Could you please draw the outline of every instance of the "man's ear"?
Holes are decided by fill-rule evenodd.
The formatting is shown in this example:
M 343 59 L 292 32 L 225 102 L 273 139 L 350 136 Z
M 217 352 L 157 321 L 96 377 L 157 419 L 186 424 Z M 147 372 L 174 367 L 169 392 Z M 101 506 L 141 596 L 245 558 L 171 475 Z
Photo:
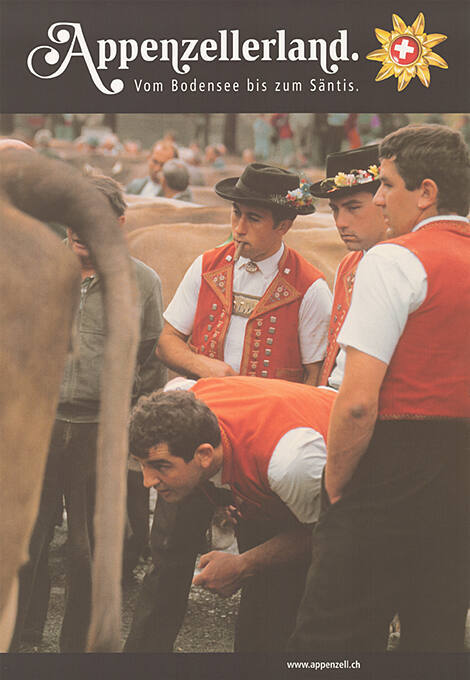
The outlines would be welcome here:
M 423 210 L 427 209 L 435 205 L 437 206 L 439 190 L 435 180 L 428 178 L 423 179 L 419 188 L 418 203 L 418 207 Z
M 204 443 L 199 445 L 194 454 L 193 458 L 197 461 L 201 468 L 208 469 L 212 465 L 214 458 L 214 447 L 208 443 Z
M 125 221 L 125 215 L 122 215 L 118 217 L 118 221 L 121 228 L 123 228 Z
M 276 230 L 283 235 L 284 235 L 288 232 L 291 227 L 293 223 L 293 219 L 284 219 L 279 222 L 275 227 Z

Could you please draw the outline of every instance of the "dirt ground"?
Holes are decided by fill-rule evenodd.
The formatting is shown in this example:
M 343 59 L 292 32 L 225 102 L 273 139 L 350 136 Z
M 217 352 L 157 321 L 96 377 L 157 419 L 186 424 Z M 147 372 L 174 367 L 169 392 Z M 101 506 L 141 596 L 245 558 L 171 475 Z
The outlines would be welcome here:
M 187 613 L 181 630 L 175 645 L 175 651 L 180 653 L 199 652 L 233 652 L 233 646 L 235 620 L 239 599 L 238 593 L 226 600 L 210 593 L 202 588 L 193 586 L 191 589 Z M 63 611 L 65 577 L 63 567 L 63 556 L 66 538 L 65 521 L 63 526 L 57 528 L 51 548 L 49 561 L 52 585 L 48 615 L 41 644 L 31 644 L 23 643 L 20 649 L 21 653 L 59 653 L 59 637 Z M 140 586 L 146 572 L 151 566 L 151 558 L 141 562 L 135 570 L 135 577 L 133 581 L 123 586 L 122 640 L 123 645 L 129 631 Z M 466 649 L 470 650 L 470 611 L 468 612 L 466 634 Z M 396 648 L 398 640 L 397 634 L 391 633 L 388 649 Z
M 191 589 L 188 609 L 183 626 L 175 644 L 175 652 L 233 652 L 234 627 L 239 598 L 239 593 L 230 598 L 224 599 L 210 593 L 202 588 L 193 586 Z M 63 613 L 65 578 L 63 566 L 63 557 L 66 535 L 65 525 L 57 528 L 50 552 L 49 565 L 52 585 L 47 619 L 41 644 L 22 643 L 20 650 L 23 653 L 58 653 L 60 629 Z M 134 581 L 125 583 L 123 587 L 122 632 L 122 644 L 126 639 L 129 631 L 136 602 L 141 584 L 146 572 L 151 568 L 151 559 L 141 561 L 135 571 Z

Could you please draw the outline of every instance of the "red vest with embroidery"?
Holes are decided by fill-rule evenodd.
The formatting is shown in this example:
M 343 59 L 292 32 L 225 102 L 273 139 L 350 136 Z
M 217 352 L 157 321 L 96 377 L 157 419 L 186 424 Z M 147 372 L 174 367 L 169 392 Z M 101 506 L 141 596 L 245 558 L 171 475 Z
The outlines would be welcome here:
M 363 251 L 350 252 L 345 256 L 338 267 L 335 284 L 333 304 L 328 333 L 328 340 L 327 353 L 323 365 L 320 377 L 319 385 L 327 385 L 329 377 L 332 371 L 340 348 L 337 342 L 337 337 L 342 326 L 350 306 L 352 293 L 356 271 L 358 265 L 363 256 Z
M 241 375 L 284 379 L 296 382 L 302 382 L 303 373 L 298 334 L 298 313 L 303 297 L 314 281 L 324 275 L 295 251 L 286 246 L 278 266 L 278 273 L 252 311 L 246 326 L 240 371 Z M 190 346 L 193 351 L 214 358 L 224 360 L 224 342 L 232 313 L 233 297 L 233 258 L 235 247 L 233 243 L 209 251 L 204 254 L 202 264 L 202 279 Z
M 380 394 L 379 419 L 470 418 L 470 361 L 469 342 L 470 314 L 470 226 L 463 222 L 443 221 L 430 223 L 416 231 L 389 241 L 407 248 L 419 258 L 427 274 L 427 295 L 421 306 L 409 316 L 403 333 L 398 343 L 384 379 Z
M 266 380 L 241 376 L 219 378 L 200 379 L 190 390 L 216 414 L 221 431 L 224 457 L 222 482 L 230 485 L 240 512 L 245 517 L 261 517 L 279 519 L 292 517 L 290 510 L 270 488 L 268 480 L 268 466 L 275 448 L 281 438 L 289 431 L 298 427 L 309 427 L 321 434 L 326 441 L 330 413 L 336 393 L 331 390 L 296 384 L 283 380 Z

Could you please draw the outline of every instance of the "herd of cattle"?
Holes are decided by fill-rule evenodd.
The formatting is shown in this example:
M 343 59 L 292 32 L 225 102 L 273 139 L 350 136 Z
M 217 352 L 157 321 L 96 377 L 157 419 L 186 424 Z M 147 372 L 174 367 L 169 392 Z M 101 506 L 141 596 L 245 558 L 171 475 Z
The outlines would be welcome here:
M 78 266 L 44 225 L 45 221 L 61 221 L 83 236 L 95 258 L 98 271 L 106 280 L 108 331 L 108 351 L 102 384 L 102 419 L 100 423 L 97 508 L 95 518 L 96 545 L 93 578 L 93 607 L 88 643 L 88 651 L 117 651 L 119 647 L 120 597 L 120 540 L 123 530 L 126 463 L 126 413 L 129 407 L 136 322 L 132 301 L 133 291 L 124 242 L 106 200 L 88 186 L 76 171 L 32 153 L 10 150 L 1 152 L 0 191 L 0 214 L 2 245 L 0 285 L 2 304 L 0 312 L 0 426 L 3 438 L 0 459 L 0 490 L 2 518 L 0 525 L 1 564 L 0 573 L 0 651 L 7 651 L 15 617 L 18 569 L 27 557 L 29 537 L 37 514 L 42 479 L 66 353 L 70 346 L 71 325 L 79 289 Z M 164 304 L 168 303 L 189 264 L 202 252 L 223 243 L 230 235 L 230 205 L 215 196 L 210 187 L 194 187 L 196 205 L 168 199 L 128 197 L 126 236 L 130 253 L 157 271 L 162 281 Z M 285 241 L 323 272 L 331 288 L 335 270 L 345 251 L 326 206 L 313 215 L 297 218 Z M 120 465 L 106 463 L 110 452 L 121 461 Z
M 128 206 L 125 226 L 130 253 L 154 269 L 161 276 L 164 301 L 166 305 L 173 295 L 187 268 L 200 253 L 223 243 L 230 235 L 230 204 L 218 198 L 218 205 L 196 205 L 175 200 L 160 198 L 144 198 L 127 196 Z M 346 252 L 346 248 L 339 237 L 331 213 L 324 211 L 297 217 L 285 240 L 287 245 L 297 250 L 310 262 L 323 271 L 328 284 L 332 287 L 337 265 Z

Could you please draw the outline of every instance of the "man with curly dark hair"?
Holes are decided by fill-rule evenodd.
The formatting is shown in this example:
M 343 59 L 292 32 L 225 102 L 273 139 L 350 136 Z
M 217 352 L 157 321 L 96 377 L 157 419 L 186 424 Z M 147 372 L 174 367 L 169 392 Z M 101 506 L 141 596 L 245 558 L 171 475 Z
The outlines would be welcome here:
M 327 344 L 327 328 L 331 307 L 331 295 L 322 273 L 295 251 L 285 245 L 283 240 L 297 215 L 314 213 L 313 196 L 301 189 L 299 175 L 280 168 L 255 162 L 247 166 L 241 176 L 223 179 L 214 187 L 218 195 L 232 203 L 232 241 L 199 256 L 188 270 L 164 314 L 165 323 L 157 349 L 158 356 L 168 367 L 180 374 L 198 378 L 247 375 L 316 384 Z M 152 553 L 155 569 L 147 575 L 125 648 L 126 652 L 170 652 L 186 610 L 188 594 L 196 558 L 211 515 L 204 497 L 197 492 L 177 507 L 167 505 L 164 494 L 158 497 L 151 538 Z
M 145 486 L 155 488 L 168 504 L 177 505 L 198 488 L 210 503 L 218 488 L 226 488 L 231 498 L 230 510 L 234 521 L 240 554 L 212 551 L 202 556 L 199 563 L 200 572 L 192 582 L 226 598 L 242 588 L 234 651 L 255 652 L 275 652 L 283 649 L 293 626 L 304 583 L 311 541 L 311 526 L 316 520 L 319 508 L 321 476 L 325 458 L 325 438 L 330 411 L 336 392 L 329 388 L 317 388 L 281 380 L 266 380 L 255 377 L 233 376 L 202 379 L 192 384 L 189 391 L 177 390 L 156 393 L 141 399 L 133 412 L 130 427 L 130 450 L 142 467 Z M 155 646 L 154 619 L 147 612 L 147 645 Z

